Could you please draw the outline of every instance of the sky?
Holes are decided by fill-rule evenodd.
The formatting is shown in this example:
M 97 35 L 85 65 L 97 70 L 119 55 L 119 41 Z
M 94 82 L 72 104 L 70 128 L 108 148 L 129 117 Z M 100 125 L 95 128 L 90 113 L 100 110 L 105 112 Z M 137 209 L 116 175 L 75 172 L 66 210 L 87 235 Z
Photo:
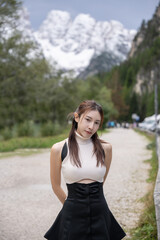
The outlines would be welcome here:
M 52 10 L 60 10 L 69 12 L 73 20 L 78 14 L 83 13 L 88 14 L 92 17 L 99 21 L 105 21 L 116 20 L 122 23 L 125 28 L 138 30 L 140 26 L 143 19 L 147 21 L 152 18 L 154 12 L 160 0 L 22 0 L 24 6 L 28 9 L 30 16 L 31 25 L 34 30 L 38 30 L 38 29 L 47 16 L 48 13 Z

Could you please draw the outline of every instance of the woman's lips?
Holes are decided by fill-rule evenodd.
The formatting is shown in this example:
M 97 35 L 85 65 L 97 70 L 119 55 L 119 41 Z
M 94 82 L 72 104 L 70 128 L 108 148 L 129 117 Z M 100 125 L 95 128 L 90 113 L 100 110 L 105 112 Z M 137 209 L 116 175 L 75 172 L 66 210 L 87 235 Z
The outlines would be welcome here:
M 89 134 L 93 134 L 91 132 L 85 131 Z

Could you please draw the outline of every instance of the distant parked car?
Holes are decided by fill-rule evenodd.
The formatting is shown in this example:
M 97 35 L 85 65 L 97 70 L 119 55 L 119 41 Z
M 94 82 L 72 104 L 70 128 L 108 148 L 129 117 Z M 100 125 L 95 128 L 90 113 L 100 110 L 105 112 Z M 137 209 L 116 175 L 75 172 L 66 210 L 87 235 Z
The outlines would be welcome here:
M 148 123 L 145 128 L 145 130 L 152 131 L 152 132 L 155 131 L 156 127 L 156 122 L 154 120 L 149 122 Z
M 155 131 L 156 127 L 155 115 L 151 115 L 153 116 L 147 117 L 145 118 L 143 122 L 139 123 L 139 125 L 138 125 L 140 129 L 147 131 Z M 158 122 L 160 119 L 160 115 L 158 115 L 157 118 Z
M 146 130 L 151 131 L 155 131 L 155 124 L 156 126 L 155 120 L 146 120 L 148 121 L 144 121 L 140 123 L 139 124 L 139 128 L 143 130 L 145 130 L 148 131 Z

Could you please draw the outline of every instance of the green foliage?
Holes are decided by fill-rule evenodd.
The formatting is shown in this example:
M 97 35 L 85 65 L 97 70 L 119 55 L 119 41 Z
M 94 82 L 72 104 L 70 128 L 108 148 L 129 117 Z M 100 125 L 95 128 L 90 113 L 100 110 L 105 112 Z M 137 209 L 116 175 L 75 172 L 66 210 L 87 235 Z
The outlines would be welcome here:
M 83 82 L 85 81 L 80 82 L 80 84 L 78 84 L 78 92 L 81 92 L 82 96 L 81 100 L 89 99 L 93 99 L 102 105 L 104 113 L 104 127 L 106 123 L 112 116 L 117 114 L 117 112 L 113 104 L 111 96 L 111 91 L 104 86 L 98 78 L 94 76 L 87 79 L 85 83 Z
M 19 137 L 26 136 L 33 136 L 34 134 L 33 122 L 31 121 L 24 121 L 24 122 L 19 124 L 17 129 L 17 133 Z
M 0 41 L 0 129 L 7 128 L 14 130 L 11 136 L 29 136 L 52 135 L 63 129 L 67 122 L 67 116 L 70 112 L 74 112 L 80 102 L 86 99 L 94 99 L 104 106 L 104 124 L 112 115 L 117 115 L 117 111 L 112 102 L 111 91 L 108 90 L 101 78 L 95 77 L 91 77 L 86 80 L 67 78 L 62 77 L 61 73 L 57 74 L 54 73 L 54 66 L 50 66 L 40 53 L 37 53 L 34 59 L 29 58 L 31 52 L 35 51 L 36 47 L 31 41 L 24 40 L 20 32 L 16 29 L 17 11 L 22 4 L 17 0 L 15 0 L 11 1 L 0 1 L 0 13 L 3 12 L 0 18 L 1 22 L 0 28 L 4 34 L 2 25 L 6 22 L 4 21 L 9 15 L 12 20 L 7 23 L 11 26 L 13 21 L 15 23 L 13 32 L 8 39 L 2 37 Z M 28 123 L 33 122 L 33 127 Z M 7 139 L 7 129 L 5 133 Z
M 113 103 L 111 99 L 111 91 L 106 88 L 107 87 L 102 87 L 97 94 L 95 100 L 99 102 L 103 107 L 104 117 L 104 122 L 103 127 L 106 127 L 106 123 L 112 116 L 116 116 L 118 113 L 116 109 L 114 107 Z
M 57 121 L 53 123 L 54 122 L 49 121 L 46 123 L 42 124 L 41 129 L 41 135 L 44 136 L 52 136 L 58 134 L 62 132 L 64 128 L 61 124 L 61 127 L 60 125 Z
M 134 91 L 130 97 L 129 102 L 130 105 L 129 112 L 130 117 L 132 114 L 132 113 L 136 113 L 139 114 L 138 107 L 139 109 L 138 96 Z
M 151 47 L 147 48 L 137 56 L 135 58 L 135 62 L 138 59 L 140 59 L 140 65 L 141 63 L 140 67 L 146 69 L 144 70 L 148 70 L 150 69 L 154 66 L 156 62 L 159 58 L 160 54 L 160 37 L 157 37 L 153 42 L 153 38 L 152 41 Z
M 157 229 L 155 212 L 154 199 L 153 200 L 154 187 L 156 179 L 158 168 L 158 164 L 155 147 L 155 139 L 153 139 L 153 136 L 149 136 L 147 135 L 151 142 L 150 143 L 148 146 L 148 148 L 152 150 L 152 158 L 146 161 L 150 163 L 151 167 L 149 174 L 149 176 L 148 181 L 152 183 L 152 188 L 149 192 L 144 198 L 143 200 L 145 204 L 145 209 L 140 218 L 138 227 L 134 229 L 132 229 L 131 234 L 132 235 L 131 240 L 153 240 L 157 239 Z
M 69 126 L 68 128 L 68 125 L 64 131 L 63 129 L 63 133 L 54 136 L 42 137 L 23 137 L 13 138 L 5 141 L 1 141 L 0 148 L 0 152 L 4 152 L 13 151 L 17 149 L 30 148 L 51 148 L 54 143 L 61 141 L 66 138 L 68 137 Z
M 147 105 L 146 114 L 148 116 L 150 116 L 154 114 L 154 92 L 150 93 L 147 95 L 146 104 Z
M 75 111 L 80 102 L 86 99 L 93 99 L 100 103 L 104 110 L 104 125 L 110 119 L 129 119 L 133 111 L 138 113 L 142 112 L 141 116 L 151 112 L 153 99 L 152 96 L 148 98 L 148 105 L 144 107 L 147 96 L 142 99 L 137 95 L 133 94 L 133 87 L 135 83 L 137 73 L 141 68 L 148 69 L 156 58 L 160 55 L 160 39 L 155 39 L 151 47 L 142 52 L 136 57 L 125 62 L 119 66 L 114 67 L 108 74 L 101 74 L 91 77 L 85 80 L 68 78 L 61 77 L 61 73 L 57 74 L 54 73 L 54 66 L 50 66 L 48 62 L 43 57 L 41 53 L 37 53 L 34 59 L 29 58 L 29 54 L 35 50 L 36 46 L 32 42 L 24 40 L 19 32 L 15 29 L 14 33 L 7 39 L 2 38 L 0 41 L 0 129 L 10 129 L 15 128 L 14 132 L 9 136 L 24 135 L 32 135 L 37 136 L 53 135 L 62 129 L 59 126 L 64 126 L 67 122 L 67 117 L 68 113 Z M 4 18 L 0 17 L 1 23 L 0 27 L 2 31 L 3 19 L 10 15 L 16 24 L 17 14 L 17 10 L 21 5 L 19 1 L 8 1 L 0 1 L 0 13 L 2 10 Z M 27 128 L 27 123 L 33 121 L 33 127 L 32 131 Z M 146 24 L 143 23 L 142 26 L 145 32 Z M 6 130 L 6 139 L 8 130 Z M 55 126 L 52 129 L 52 124 Z
M 12 132 L 10 128 L 9 127 L 5 127 L 1 132 L 2 139 L 7 140 L 12 138 Z
M 35 137 L 21 137 L 15 138 L 17 137 L 7 140 L 1 140 L 0 145 L 0 152 L 2 153 L 14 151 L 18 149 L 19 151 L 21 148 L 21 152 L 23 153 L 23 149 L 28 148 L 32 149 L 47 148 L 51 148 L 53 144 L 63 140 L 68 137 L 68 133 L 69 133 L 71 126 L 66 124 L 65 129 L 61 130 L 62 132 L 62 133 L 54 135 L 55 136 L 39 137 L 41 136 Z M 106 130 L 100 130 L 99 129 L 98 134 L 101 138 L 101 134 L 104 132 L 106 132 Z
M 9 23 L 7 24 L 12 24 L 12 27 L 15 21 L 18 17 L 17 15 L 17 11 L 21 5 L 21 2 L 16 0 L 0 0 L 0 33 L 2 32 L 1 28 L 3 25 L 4 24 Z
M 128 88 L 133 85 L 134 82 L 135 84 L 136 75 L 135 77 L 135 72 L 132 66 L 130 66 L 127 70 L 125 81 L 125 86 Z
M 141 51 L 134 57 L 124 62 L 117 67 L 113 68 L 110 72 L 103 76 L 105 84 L 112 90 L 112 98 L 117 110 L 122 113 L 117 117 L 121 120 L 124 115 L 123 120 L 131 121 L 131 113 L 135 113 L 139 114 L 142 120 L 143 120 L 145 116 L 153 114 L 154 110 L 154 92 L 148 93 L 147 91 L 140 95 L 134 93 L 134 88 L 136 81 L 136 77 L 139 71 L 142 70 L 145 72 L 150 72 L 156 65 L 160 55 L 160 37 L 157 37 L 152 40 L 149 47 L 145 48 Z M 119 91 L 121 91 L 121 101 L 118 102 L 121 103 L 124 101 L 125 104 L 119 104 L 118 106 L 116 99 L 117 97 L 119 100 Z M 125 114 L 119 110 L 123 108 L 125 110 L 126 108 Z M 159 99 L 159 104 L 160 102 L 160 88 L 158 93 Z M 121 85 L 115 89 L 117 82 Z M 159 112 L 160 110 L 160 103 L 159 105 Z M 147 88 L 147 82 L 146 84 L 146 90 Z

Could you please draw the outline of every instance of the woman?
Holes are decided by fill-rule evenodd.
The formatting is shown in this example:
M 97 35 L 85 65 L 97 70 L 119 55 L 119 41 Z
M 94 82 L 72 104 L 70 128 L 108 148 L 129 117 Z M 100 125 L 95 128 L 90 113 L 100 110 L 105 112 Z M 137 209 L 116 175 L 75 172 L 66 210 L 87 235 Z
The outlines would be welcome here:
M 81 103 L 74 114 L 72 122 L 72 127 L 68 138 L 58 143 L 54 144 L 51 150 L 50 161 L 50 174 L 52 187 L 54 192 L 61 202 L 62 202 L 63 206 L 56 219 L 50 229 L 45 233 L 44 237 L 49 240 L 120 240 L 126 235 L 114 217 L 109 209 L 103 193 L 103 185 L 109 171 L 112 155 L 112 149 L 111 144 L 98 138 L 97 130 L 102 126 L 103 120 L 103 111 L 101 106 L 93 100 L 86 100 Z M 68 192 L 67 197 L 61 186 L 61 169 L 66 183 Z

